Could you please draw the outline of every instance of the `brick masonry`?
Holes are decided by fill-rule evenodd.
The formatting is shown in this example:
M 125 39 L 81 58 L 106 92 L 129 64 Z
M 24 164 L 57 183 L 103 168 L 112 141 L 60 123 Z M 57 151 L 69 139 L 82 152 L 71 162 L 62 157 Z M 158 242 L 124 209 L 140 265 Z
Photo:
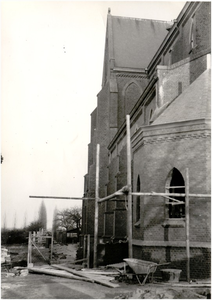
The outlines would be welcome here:
M 148 90 L 148 86 L 153 79 L 141 72 L 135 74 L 125 71 L 113 72 L 106 78 L 102 89 L 98 95 L 98 102 L 97 109 L 91 114 L 91 141 L 89 148 L 88 173 L 85 177 L 86 182 L 85 196 L 95 197 L 95 178 L 96 144 L 100 143 L 100 181 L 99 196 L 104 197 L 127 185 L 126 135 L 124 124 L 126 113 L 130 113 L 134 106 L 138 105 L 131 129 L 132 145 L 132 183 L 133 191 L 137 190 L 137 180 L 140 176 L 140 191 L 145 192 L 155 191 L 164 194 L 170 172 L 175 168 L 180 172 L 185 181 L 186 168 L 189 168 L 190 193 L 210 193 L 210 128 L 205 120 L 197 121 L 176 122 L 171 125 L 163 124 L 151 126 L 151 118 L 156 109 L 163 107 L 171 102 L 188 88 L 207 68 L 207 55 L 210 51 L 210 2 L 204 2 L 200 3 L 192 2 L 187 4 L 188 9 L 183 16 L 183 20 L 173 25 L 178 27 L 174 38 L 171 42 L 167 40 L 163 53 L 158 53 L 159 63 L 151 73 L 157 79 L 153 86 Z M 133 257 L 157 262 L 162 261 L 172 261 L 170 267 L 183 269 L 182 278 L 186 278 L 185 223 L 182 219 L 179 225 L 166 226 L 166 221 L 169 217 L 168 208 L 163 197 L 152 197 L 142 196 L 140 200 L 140 221 L 136 222 L 138 197 L 133 198 Z M 208 278 L 210 271 L 210 201 L 206 198 L 190 198 L 190 205 L 189 209 L 190 217 L 191 267 L 191 278 Z M 127 218 L 124 197 L 120 196 L 121 201 L 109 201 L 99 205 L 99 236 L 104 242 L 111 241 L 125 240 L 127 233 Z M 83 234 L 89 233 L 93 236 L 94 230 L 94 201 L 83 202 Z M 191 48 L 191 37 L 192 27 L 195 35 L 195 45 Z M 187 114 L 192 114 L 194 107 Z

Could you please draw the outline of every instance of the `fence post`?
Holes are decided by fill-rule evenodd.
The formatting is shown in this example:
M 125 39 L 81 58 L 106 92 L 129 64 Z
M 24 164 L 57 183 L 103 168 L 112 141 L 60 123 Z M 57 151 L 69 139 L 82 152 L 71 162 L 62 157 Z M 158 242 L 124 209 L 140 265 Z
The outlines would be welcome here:
M 31 243 L 31 232 L 29 232 L 28 243 L 28 248 L 27 263 L 28 268 L 29 266 L 29 265 L 31 262 L 31 254 L 32 250 Z
M 186 222 L 186 247 L 187 265 L 187 281 L 190 282 L 190 241 L 189 228 L 190 224 L 189 215 L 189 175 L 188 168 L 186 168 L 186 176 L 185 193 L 185 204 Z

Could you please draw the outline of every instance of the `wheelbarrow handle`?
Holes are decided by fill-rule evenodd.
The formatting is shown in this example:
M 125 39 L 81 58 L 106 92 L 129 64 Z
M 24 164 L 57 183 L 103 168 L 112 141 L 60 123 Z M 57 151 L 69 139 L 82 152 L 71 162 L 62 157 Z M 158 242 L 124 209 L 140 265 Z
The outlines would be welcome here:
M 168 265 L 172 262 L 168 262 L 170 263 L 165 263 L 157 264 L 157 266 Z

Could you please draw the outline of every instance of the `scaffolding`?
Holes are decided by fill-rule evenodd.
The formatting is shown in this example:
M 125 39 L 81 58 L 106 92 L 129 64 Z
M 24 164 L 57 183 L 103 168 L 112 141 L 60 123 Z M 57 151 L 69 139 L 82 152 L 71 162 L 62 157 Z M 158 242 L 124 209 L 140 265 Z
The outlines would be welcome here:
M 186 269 L 187 277 L 187 281 L 190 282 L 190 247 L 189 224 L 190 221 L 189 216 L 189 197 L 202 197 L 207 198 L 212 196 L 208 194 L 191 194 L 189 191 L 189 171 L 186 167 L 186 173 L 185 186 L 176 186 L 173 188 L 185 188 L 185 193 L 168 193 L 146 192 L 132 192 L 131 181 L 131 148 L 130 125 L 130 117 L 128 114 L 126 117 L 127 151 L 127 185 L 122 188 L 114 193 L 103 198 L 99 198 L 99 164 L 100 146 L 101 145 L 97 144 L 96 158 L 96 173 L 95 206 L 95 215 L 94 238 L 94 267 L 98 266 L 97 265 L 97 255 L 98 233 L 98 215 L 99 203 L 110 200 L 119 195 L 125 195 L 127 198 L 127 226 L 128 244 L 128 248 L 129 258 L 132 258 L 133 255 L 132 250 L 132 196 L 161 196 L 169 200 L 166 204 L 176 205 L 185 204 L 185 222 L 186 244 L 186 254 L 187 264 Z M 186 202 L 180 201 L 172 197 L 184 197 Z M 117 201 L 120 199 L 116 199 Z
M 176 205 L 185 204 L 185 222 L 186 244 L 186 251 L 187 265 L 186 269 L 187 273 L 187 281 L 190 282 L 190 247 L 189 224 L 190 221 L 189 216 L 189 197 L 199 198 L 200 197 L 209 198 L 212 196 L 209 194 L 191 194 L 189 190 L 189 171 L 187 167 L 186 170 L 185 186 L 172 186 L 166 188 L 184 188 L 186 193 L 158 193 L 153 191 L 149 192 L 133 192 L 131 184 L 131 148 L 130 125 L 130 117 L 129 115 L 126 116 L 127 158 L 127 185 L 118 190 L 112 194 L 102 198 L 99 197 L 99 178 L 100 146 L 101 145 L 97 144 L 96 153 L 96 167 L 95 190 L 95 198 L 85 197 L 65 197 L 43 196 L 28 196 L 31 198 L 63 199 L 70 200 L 95 200 L 94 232 L 94 241 L 93 260 L 94 258 L 93 267 L 97 267 L 97 256 L 98 234 L 99 205 L 99 204 L 113 199 L 117 196 L 124 195 L 127 197 L 127 226 L 128 248 L 129 258 L 133 258 L 132 247 L 132 196 L 154 196 L 158 197 L 159 196 L 163 197 L 169 201 L 165 203 L 167 204 Z M 87 266 L 89 266 L 90 252 L 90 235 L 84 235 L 84 248 L 87 247 L 87 255 L 83 254 L 83 259 L 78 261 L 83 261 L 87 262 Z M 185 202 L 178 200 L 172 197 L 181 197 L 185 198 Z M 116 201 L 120 201 L 117 198 Z

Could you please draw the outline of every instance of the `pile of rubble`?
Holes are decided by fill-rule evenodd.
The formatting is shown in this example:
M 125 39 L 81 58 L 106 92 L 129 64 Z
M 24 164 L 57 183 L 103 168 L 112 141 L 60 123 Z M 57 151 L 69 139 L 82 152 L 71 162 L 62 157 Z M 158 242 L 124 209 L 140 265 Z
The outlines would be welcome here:
M 11 258 L 8 252 L 8 251 L 9 250 L 4 247 L 2 247 L 1 250 L 1 264 L 8 263 L 12 262 L 11 261 Z
M 207 299 L 207 295 L 209 295 L 211 291 L 204 292 L 202 295 L 201 292 L 195 291 L 195 289 L 187 288 L 181 289 L 183 288 L 172 287 L 162 286 L 164 287 L 159 287 L 155 288 L 153 287 L 149 288 L 137 289 L 129 299 Z

